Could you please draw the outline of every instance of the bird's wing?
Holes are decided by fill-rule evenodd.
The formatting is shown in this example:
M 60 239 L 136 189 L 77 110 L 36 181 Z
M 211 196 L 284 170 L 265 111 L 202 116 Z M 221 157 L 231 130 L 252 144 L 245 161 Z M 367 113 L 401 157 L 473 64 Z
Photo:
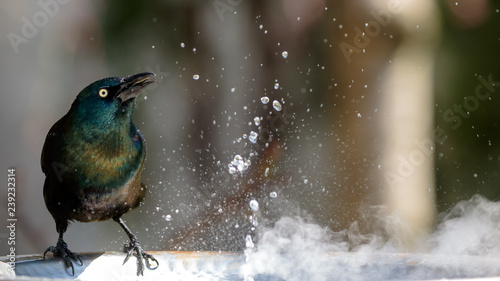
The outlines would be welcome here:
M 66 117 L 66 115 L 52 126 L 47 135 L 45 141 L 42 151 L 41 158 L 41 166 L 43 173 L 47 175 L 49 169 L 58 159 L 59 152 L 61 151 L 63 129 Z

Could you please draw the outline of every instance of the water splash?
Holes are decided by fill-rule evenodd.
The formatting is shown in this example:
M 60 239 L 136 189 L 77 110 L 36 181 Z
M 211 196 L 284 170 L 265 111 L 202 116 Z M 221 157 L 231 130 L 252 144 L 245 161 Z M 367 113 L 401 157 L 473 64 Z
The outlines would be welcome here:
M 449 213 L 440 215 L 440 221 L 434 233 L 423 243 L 416 254 L 399 254 L 397 237 L 389 238 L 374 234 L 361 234 L 356 223 L 348 230 L 336 232 L 300 217 L 283 217 L 271 226 L 261 226 L 252 248 L 246 252 L 246 262 L 240 269 L 244 276 L 269 276 L 277 280 L 427 280 L 498 276 L 500 264 L 500 244 L 497 239 L 500 235 L 500 202 L 492 202 L 479 195 L 475 195 L 471 199 L 458 203 Z M 395 214 L 385 215 L 384 222 L 402 223 L 394 218 Z M 378 217 L 382 212 L 376 211 L 369 215 Z
M 237 154 L 228 166 L 228 171 L 230 174 L 234 174 L 237 172 L 242 172 L 247 171 L 251 164 L 251 160 L 249 159 L 244 159 L 241 155 Z

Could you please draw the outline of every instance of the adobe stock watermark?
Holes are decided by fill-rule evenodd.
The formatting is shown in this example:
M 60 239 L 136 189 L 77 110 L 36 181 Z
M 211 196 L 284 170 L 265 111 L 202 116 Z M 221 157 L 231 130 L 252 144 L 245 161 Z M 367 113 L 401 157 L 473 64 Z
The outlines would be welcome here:
M 425 160 L 432 156 L 436 142 L 442 144 L 446 141 L 448 137 L 442 128 L 437 127 L 433 130 L 431 138 L 415 141 L 416 149 L 410 152 L 406 157 L 402 155 L 397 155 L 398 167 L 396 172 L 385 171 L 384 176 L 391 187 L 395 183 L 399 183 L 404 182 L 404 179 L 409 177 L 414 173 L 416 168 L 424 163 Z M 442 117 L 444 122 L 454 124 L 450 127 L 456 131 L 461 125 L 464 119 L 470 118 L 472 112 L 479 108 L 480 102 L 490 98 L 491 94 L 495 92 L 495 87 L 500 87 L 500 81 L 494 81 L 490 73 L 486 79 L 480 76 L 477 78 L 479 82 L 475 89 L 474 95 L 466 96 L 461 104 L 456 103 L 450 108 L 443 112 Z
M 357 26 L 353 28 L 355 33 L 352 44 L 341 42 L 339 46 L 342 52 L 348 63 L 352 62 L 351 61 L 351 57 L 354 53 L 357 54 L 361 53 L 363 49 L 367 47 L 370 43 L 371 39 L 379 35 L 383 27 L 387 27 L 390 23 L 392 19 L 392 14 L 397 14 L 401 13 L 404 7 L 401 2 L 401 0 L 390 0 L 387 5 L 387 9 L 384 9 L 377 12 L 373 10 L 370 13 L 374 20 L 367 22 L 363 30 Z
M 214 0 L 212 3 L 213 6 L 221 22 L 224 20 L 224 13 L 228 12 L 234 12 L 236 7 L 240 5 L 243 1 L 244 0 Z
M 36 11 L 30 18 L 24 17 L 21 18 L 22 23 L 23 23 L 19 33 L 9 32 L 7 36 L 16 54 L 19 52 L 19 48 L 21 44 L 27 44 L 29 40 L 35 37 L 38 33 L 40 28 L 42 28 L 48 24 L 50 18 L 55 17 L 60 10 L 60 5 L 66 4 L 71 0 L 39 0 L 38 3 L 40 10 Z
M 7 171 L 7 208 L 7 213 L 8 217 L 7 220 L 8 238 L 7 244 L 8 246 L 8 254 L 7 256 L 8 260 L 7 264 L 10 265 L 9 271 L 14 273 L 17 259 L 16 254 L 16 226 L 17 222 L 16 209 L 16 190 L 17 186 L 16 179 L 16 168 L 9 168 Z

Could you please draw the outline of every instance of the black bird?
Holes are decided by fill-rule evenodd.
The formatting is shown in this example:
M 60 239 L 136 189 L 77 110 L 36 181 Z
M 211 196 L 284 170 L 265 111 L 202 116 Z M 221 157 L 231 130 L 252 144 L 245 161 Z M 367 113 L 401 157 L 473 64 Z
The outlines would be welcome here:
M 124 264 L 134 252 L 138 260 L 137 275 L 143 275 L 145 264 L 152 270 L 150 261 L 156 262 L 155 268 L 159 265 L 157 260 L 142 249 L 136 237 L 127 227 L 121 217 L 125 213 L 138 206 L 145 194 L 146 188 L 141 182 L 140 178 L 146 157 L 146 148 L 142 134 L 133 122 L 132 117 L 135 105 L 135 98 L 146 87 L 154 82 L 154 73 L 141 73 L 121 78 L 115 77 L 98 80 L 82 90 L 72 104 L 69 112 L 53 125 L 46 138 L 42 151 L 41 162 L 42 170 L 46 176 L 43 191 L 46 206 L 54 219 L 59 237 L 57 244 L 46 249 L 44 256 L 49 252 L 63 259 L 74 275 L 74 267 L 71 260 L 77 261 L 83 266 L 80 256 L 69 250 L 63 236 L 70 221 L 91 222 L 112 219 L 119 223 L 130 239 L 130 243 L 124 246 L 127 253 Z

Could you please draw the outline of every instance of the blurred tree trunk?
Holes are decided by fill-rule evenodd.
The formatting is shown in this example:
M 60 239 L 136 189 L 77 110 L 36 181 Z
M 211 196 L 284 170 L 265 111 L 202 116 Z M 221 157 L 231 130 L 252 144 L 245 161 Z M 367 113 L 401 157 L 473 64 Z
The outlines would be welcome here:
M 386 114 L 383 119 L 384 129 L 383 170 L 386 190 L 385 201 L 390 210 L 400 217 L 402 221 L 394 230 L 396 235 L 403 238 L 402 242 L 405 249 L 412 249 L 431 229 L 436 214 L 435 195 L 435 177 L 434 160 L 435 142 L 439 142 L 440 134 L 435 129 L 433 116 L 434 108 L 434 66 L 440 27 L 437 7 L 434 1 L 417 1 L 405 3 L 401 8 L 401 12 L 394 15 L 394 21 L 401 33 L 401 42 L 394 53 L 394 59 L 385 72 L 382 90 L 383 110 Z

